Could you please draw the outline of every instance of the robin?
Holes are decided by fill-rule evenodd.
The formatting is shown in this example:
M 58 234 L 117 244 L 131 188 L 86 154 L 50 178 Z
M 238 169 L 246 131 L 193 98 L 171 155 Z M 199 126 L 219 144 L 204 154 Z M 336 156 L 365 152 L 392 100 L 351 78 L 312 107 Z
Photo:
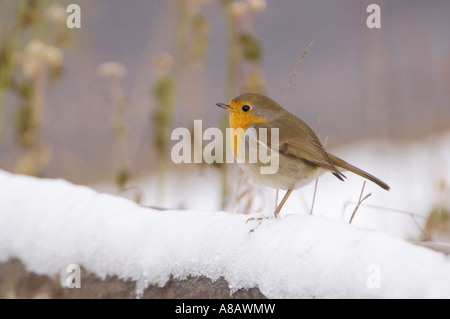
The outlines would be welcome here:
M 312 129 L 302 120 L 284 109 L 277 103 L 269 97 L 254 93 L 245 93 L 233 99 L 230 104 L 218 103 L 216 105 L 230 112 L 231 145 L 234 156 L 238 158 L 245 149 L 251 148 L 251 144 L 244 138 L 249 128 L 255 128 L 257 133 L 260 129 L 267 129 L 269 137 L 272 129 L 278 129 L 278 145 L 271 145 L 272 139 L 266 138 L 265 147 L 278 154 L 279 165 L 277 171 L 273 174 L 262 174 L 260 170 L 262 162 L 238 161 L 240 167 L 253 178 L 271 187 L 287 190 L 286 194 L 274 212 L 275 219 L 294 189 L 305 185 L 314 180 L 323 173 L 328 171 L 342 181 L 346 178 L 340 169 L 347 170 L 373 182 L 385 190 L 390 190 L 389 186 L 381 180 L 366 172 L 327 152 Z M 262 140 L 257 136 L 258 142 Z

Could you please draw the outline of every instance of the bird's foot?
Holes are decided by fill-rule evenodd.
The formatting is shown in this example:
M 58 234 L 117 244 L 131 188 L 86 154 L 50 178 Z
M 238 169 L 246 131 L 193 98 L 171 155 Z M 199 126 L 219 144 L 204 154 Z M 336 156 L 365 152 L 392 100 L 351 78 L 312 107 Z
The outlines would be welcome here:
M 245 222 L 248 223 L 250 221 L 256 221 L 257 223 L 256 227 L 250 230 L 249 233 L 249 234 L 254 232 L 258 226 L 262 223 L 263 220 L 269 219 L 269 217 L 262 217 L 260 218 L 250 218 Z

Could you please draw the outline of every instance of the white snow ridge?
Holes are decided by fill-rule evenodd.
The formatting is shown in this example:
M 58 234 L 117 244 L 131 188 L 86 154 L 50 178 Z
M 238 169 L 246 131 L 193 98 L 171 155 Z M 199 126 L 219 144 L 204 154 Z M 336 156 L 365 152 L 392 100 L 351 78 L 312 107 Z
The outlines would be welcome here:
M 321 216 L 287 215 L 281 218 L 264 220 L 253 233 L 248 233 L 257 223 L 246 222 L 250 215 L 188 210 L 159 211 L 142 207 L 126 199 L 99 193 L 87 187 L 76 186 L 62 180 L 37 179 L 0 171 L 0 262 L 17 256 L 30 271 L 55 277 L 70 264 L 77 264 L 101 277 L 112 275 L 138 282 L 137 295 L 141 294 L 147 285 L 164 285 L 171 275 L 176 278 L 202 275 L 215 280 L 223 276 L 233 289 L 258 287 L 263 294 L 271 298 L 450 298 L 450 260 L 446 255 L 420 247 L 380 232 L 360 228 Z

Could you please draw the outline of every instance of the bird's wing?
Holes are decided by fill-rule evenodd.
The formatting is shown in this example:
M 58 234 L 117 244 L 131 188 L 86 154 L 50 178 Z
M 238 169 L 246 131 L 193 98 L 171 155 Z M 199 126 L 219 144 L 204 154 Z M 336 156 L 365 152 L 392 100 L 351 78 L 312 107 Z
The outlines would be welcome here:
M 314 132 L 304 123 L 296 117 L 294 120 L 283 118 L 272 120 L 272 121 L 255 125 L 255 128 L 267 128 L 267 144 L 271 149 L 275 149 L 283 156 L 285 156 L 303 161 L 311 165 L 317 166 L 329 170 L 337 177 L 342 180 L 345 176 L 336 168 Z M 278 128 L 279 136 L 279 140 L 278 145 L 272 145 L 272 140 L 273 128 Z

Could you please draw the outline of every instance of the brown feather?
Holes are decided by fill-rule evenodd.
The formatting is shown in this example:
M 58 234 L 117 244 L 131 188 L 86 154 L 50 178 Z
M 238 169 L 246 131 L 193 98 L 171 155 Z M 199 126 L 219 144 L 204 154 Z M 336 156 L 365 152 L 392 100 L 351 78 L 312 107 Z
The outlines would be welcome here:
M 268 97 L 262 95 L 251 93 L 246 93 L 235 98 L 232 102 L 234 106 L 233 111 L 238 112 L 239 108 L 242 104 L 249 104 L 254 107 L 247 115 L 252 118 L 269 120 L 262 123 L 247 121 L 249 125 L 256 128 L 258 133 L 258 128 L 267 128 L 267 146 L 278 151 L 282 155 L 301 161 L 313 167 L 319 167 L 328 170 L 342 181 L 345 177 L 338 168 L 350 171 L 367 179 L 375 183 L 384 189 L 389 190 L 389 186 L 377 178 L 331 154 L 327 153 L 320 141 L 312 129 L 302 120 L 284 109 L 274 101 Z M 279 145 L 271 145 L 271 128 L 279 128 Z M 224 107 L 221 103 L 219 106 Z
M 331 154 L 328 154 L 329 158 L 332 160 L 333 164 L 344 169 L 352 172 L 373 182 L 382 188 L 386 190 L 390 190 L 390 187 L 385 183 L 379 179 L 368 173 L 358 168 Z
M 268 122 L 255 125 L 256 128 L 268 128 L 268 147 L 275 148 L 270 144 L 271 138 L 271 128 L 279 128 L 279 144 L 277 150 L 283 155 L 303 161 L 311 165 L 320 167 L 329 170 L 338 178 L 343 181 L 345 177 L 333 163 L 314 132 L 302 121 L 296 117 L 282 116 L 286 114 L 280 114 L 281 116 L 274 120 Z M 293 121 L 292 125 L 282 125 L 289 121 Z M 293 127 L 293 130 L 286 129 L 286 127 Z

